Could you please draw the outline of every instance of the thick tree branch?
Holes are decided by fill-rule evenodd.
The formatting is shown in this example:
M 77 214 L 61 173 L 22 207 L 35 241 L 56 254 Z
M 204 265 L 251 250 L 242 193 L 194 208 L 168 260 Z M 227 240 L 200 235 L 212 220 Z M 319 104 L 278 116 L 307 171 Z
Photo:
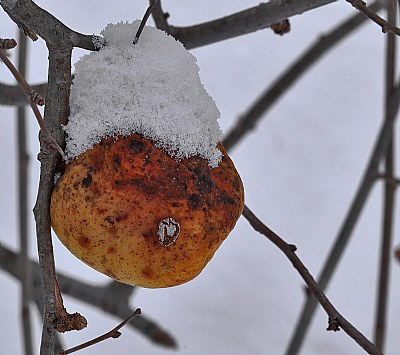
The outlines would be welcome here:
M 241 116 L 233 127 L 226 135 L 223 142 L 226 149 L 229 150 L 234 146 L 249 133 L 256 128 L 257 124 L 281 97 L 288 92 L 291 87 L 319 60 L 331 49 L 341 41 L 356 30 L 359 26 L 368 20 L 363 14 L 357 14 L 340 24 L 327 34 L 322 36 L 308 49 L 282 74 L 269 86 L 251 106 L 247 112 Z M 379 1 L 371 5 L 372 11 L 379 11 L 384 6 Z
M 283 252 L 291 262 L 293 266 L 301 276 L 307 285 L 311 293 L 324 309 L 329 317 L 327 330 L 332 330 L 337 331 L 340 327 L 366 351 L 370 354 L 381 354 L 379 350 L 361 333 L 337 311 L 323 292 L 307 269 L 295 253 L 296 247 L 287 243 L 260 221 L 246 205 L 243 212 L 243 215 L 249 222 L 254 229 L 265 236 Z
M 57 277 L 60 287 L 62 293 L 78 300 L 82 301 L 122 320 L 127 318 L 134 310 L 129 306 L 131 294 L 136 289 L 130 286 L 115 282 L 114 281 L 104 286 L 96 286 L 88 284 L 58 273 Z M 129 323 L 129 326 L 140 332 L 147 338 L 156 344 L 171 348 L 177 348 L 176 340 L 170 334 L 144 315 L 140 317 L 136 318 Z M 13 252 L 5 246 L 0 244 L 0 268 L 19 280 L 21 279 L 21 269 L 14 266 L 19 264 L 21 256 Z M 29 261 L 29 267 L 32 273 L 34 288 L 34 295 L 35 299 L 39 299 L 42 304 L 43 301 L 41 295 L 41 283 L 40 268 L 37 262 Z
M 195 48 L 231 38 L 239 36 L 267 28 L 286 19 L 328 4 L 336 0 L 293 0 L 291 1 L 271 1 L 237 13 L 219 19 L 188 27 L 178 27 L 170 25 L 165 21 L 165 17 L 160 6 L 156 5 L 154 19 L 158 27 L 166 31 L 184 44 L 187 49 Z

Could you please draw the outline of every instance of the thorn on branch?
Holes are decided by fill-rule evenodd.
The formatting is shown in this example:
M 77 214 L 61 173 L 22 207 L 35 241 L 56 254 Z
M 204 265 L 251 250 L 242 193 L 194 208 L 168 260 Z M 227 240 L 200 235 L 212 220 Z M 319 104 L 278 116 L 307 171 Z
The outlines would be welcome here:
M 274 33 L 282 36 L 283 35 L 291 31 L 291 26 L 288 18 L 277 23 L 275 23 L 270 26 Z
M 44 106 L 45 105 L 45 101 L 43 97 L 38 93 L 32 89 L 30 96 L 30 100 L 36 104 L 40 106 Z
M 57 279 L 54 279 L 56 302 L 56 309 L 57 313 L 53 321 L 56 332 L 62 333 L 73 330 L 81 330 L 87 326 L 87 322 L 85 318 L 81 314 L 77 313 L 69 314 L 66 310 L 63 304 L 63 301 Z
M 17 46 L 17 42 L 13 39 L 4 39 L 0 38 L 0 49 L 4 49 L 6 50 L 11 49 Z
M 335 332 L 340 331 L 340 326 L 338 320 L 335 318 L 333 318 L 329 317 L 328 322 L 328 326 L 326 330 L 329 331 L 333 331 Z

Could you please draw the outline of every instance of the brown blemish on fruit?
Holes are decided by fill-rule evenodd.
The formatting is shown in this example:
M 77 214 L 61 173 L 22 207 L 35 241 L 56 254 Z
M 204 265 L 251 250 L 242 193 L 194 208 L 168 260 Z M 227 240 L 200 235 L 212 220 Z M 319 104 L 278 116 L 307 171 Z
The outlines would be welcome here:
M 116 252 L 116 248 L 115 247 L 111 247 L 107 249 L 107 254 L 115 254 Z
M 196 210 L 200 208 L 201 204 L 198 195 L 194 194 L 191 194 L 188 198 L 189 205 L 192 209 Z
M 82 181 L 82 182 L 81 186 L 86 188 L 90 186 L 92 182 L 92 175 L 89 173 Z
M 90 244 L 91 244 L 91 240 L 87 237 L 83 235 L 80 235 L 77 240 L 80 246 L 82 246 L 84 248 L 89 248 Z
M 140 140 L 132 139 L 129 143 L 129 149 L 131 153 L 131 154 L 136 155 L 143 152 L 144 148 L 144 143 Z

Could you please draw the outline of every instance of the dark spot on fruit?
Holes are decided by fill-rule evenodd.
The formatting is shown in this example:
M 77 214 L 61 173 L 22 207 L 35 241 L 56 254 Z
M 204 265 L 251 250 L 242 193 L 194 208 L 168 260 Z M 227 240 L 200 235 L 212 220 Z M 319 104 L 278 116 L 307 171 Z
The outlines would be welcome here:
M 231 205 L 235 203 L 235 201 L 225 193 L 223 191 L 219 196 L 219 200 L 226 204 L 231 204 Z
M 195 209 L 195 210 L 199 208 L 201 203 L 199 197 L 195 194 L 191 194 L 188 198 L 190 208 Z
M 131 154 L 135 155 L 140 153 L 143 152 L 144 148 L 144 144 L 142 141 L 134 139 L 132 139 L 129 143 L 129 149 L 131 153 Z
M 108 216 L 105 218 L 103 219 L 110 224 L 114 225 L 113 224 L 115 223 L 110 216 Z
M 110 254 L 115 254 L 116 252 L 116 248 L 114 247 L 110 247 L 109 249 L 108 247 L 107 253 Z
M 129 215 L 130 214 L 126 212 L 120 215 L 116 216 L 115 220 L 116 222 L 120 222 L 126 219 L 127 219 L 127 218 Z
M 148 230 L 148 231 L 142 234 L 144 238 L 145 236 L 146 240 L 147 238 L 151 238 L 153 236 L 157 236 L 157 233 L 151 230 Z
M 82 246 L 84 248 L 88 248 L 90 246 L 91 242 L 91 240 L 87 237 L 83 235 L 80 235 L 77 240 L 80 246 Z
M 116 155 L 114 155 L 113 159 L 114 165 L 117 169 L 118 168 L 121 166 L 121 160 L 120 156 Z
M 151 278 L 154 273 L 152 269 L 151 268 L 147 266 L 147 268 L 146 266 L 143 270 L 142 268 L 142 274 L 149 278 Z
M 215 233 L 216 229 L 215 224 L 213 223 L 208 223 L 205 228 L 205 234 L 208 235 Z

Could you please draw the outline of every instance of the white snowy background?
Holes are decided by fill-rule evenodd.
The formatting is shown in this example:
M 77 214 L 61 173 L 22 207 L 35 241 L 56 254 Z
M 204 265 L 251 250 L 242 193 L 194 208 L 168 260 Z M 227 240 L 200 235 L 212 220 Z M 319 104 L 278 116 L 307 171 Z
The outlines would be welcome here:
M 275 105 L 256 130 L 230 153 L 245 184 L 246 202 L 263 221 L 288 241 L 297 245 L 299 255 L 312 274 L 317 277 L 361 177 L 382 119 L 384 60 L 384 36 L 377 25 L 369 23 L 348 38 L 326 56 Z M 174 335 L 178 341 L 180 354 L 283 354 L 304 300 L 303 282 L 284 255 L 266 239 L 254 231 L 244 219 L 240 219 L 235 229 L 200 276 L 185 285 L 168 289 L 139 289 L 132 302 Z M 355 11 L 347 2 L 338 2 L 291 19 L 292 31 L 283 37 L 275 35 L 269 29 L 193 50 L 198 59 L 201 79 L 223 115 L 220 121 L 223 132 L 227 130 L 266 86 L 316 38 Z M 372 337 L 380 240 L 381 184 L 376 184 L 328 291 L 328 296 L 341 313 L 368 337 Z M 57 2 L 41 0 L 37 2 L 73 29 L 85 33 L 99 33 L 108 23 L 142 18 L 148 1 L 121 1 L 113 2 L 101 0 Z M 16 130 L 15 109 L 0 106 L 0 242 L 14 249 L 18 248 L 16 212 Z M 21 331 L 19 320 L 19 285 L 7 274 L 0 272 L 0 354 L 22 354 Z M 171 14 L 170 23 L 178 25 L 194 24 L 257 5 L 256 1 L 244 0 L 209 2 L 165 0 L 162 6 Z M 358 345 L 343 332 L 326 332 L 327 316 L 319 309 L 301 354 L 364 354 Z M 94 347 L 83 350 L 80 354 L 171 354 L 175 352 L 153 345 L 128 327 L 118 340 L 108 340 Z M 88 318 L 88 329 L 70 333 L 62 338 L 66 346 L 70 347 L 99 335 L 113 328 L 120 321 L 65 296 L 66 307 L 71 312 L 79 311 Z M 400 348 L 399 263 L 392 264 L 386 354 L 398 354 Z M 67 274 L 94 283 L 106 283 L 108 279 L 86 266 L 74 257 L 54 238 L 57 269 Z M 47 50 L 44 41 L 40 39 L 30 47 L 28 82 L 43 82 L 47 76 Z M 29 122 L 30 176 L 30 203 L 33 208 L 37 188 L 39 164 L 36 160 L 38 127 L 33 118 Z M 16 37 L 15 26 L 4 12 L 0 10 L 0 35 L 4 38 Z M 34 308 L 34 342 L 38 350 L 41 330 L 39 318 Z M 31 256 L 36 257 L 33 218 L 31 214 Z M 13 82 L 9 73 L 0 65 L 0 81 Z M 83 50 L 74 50 L 74 62 L 83 54 Z M 396 223 L 395 245 L 399 244 L 398 227 Z

